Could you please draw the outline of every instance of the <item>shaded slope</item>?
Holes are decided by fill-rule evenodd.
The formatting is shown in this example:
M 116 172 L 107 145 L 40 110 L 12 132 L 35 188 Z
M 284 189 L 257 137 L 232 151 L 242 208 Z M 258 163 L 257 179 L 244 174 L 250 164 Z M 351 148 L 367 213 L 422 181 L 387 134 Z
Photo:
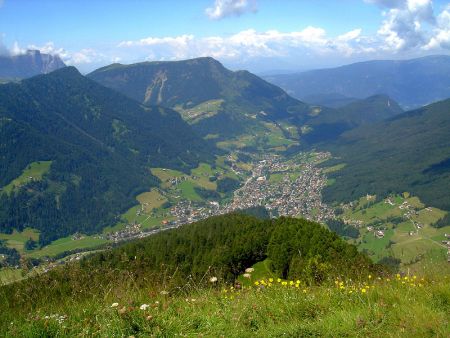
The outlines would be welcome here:
M 348 165 L 332 175 L 337 181 L 325 190 L 324 195 L 327 200 L 351 201 L 367 193 L 385 195 L 389 193 L 409 191 L 419 196 L 426 204 L 435 206 L 443 209 L 450 210 L 450 166 L 448 165 L 450 157 L 450 100 L 446 100 L 412 111 L 404 113 L 380 123 L 369 126 L 363 126 L 343 134 L 334 145 L 327 146 Z
M 397 115 L 404 112 L 395 101 L 384 95 L 377 95 L 361 100 L 357 100 L 349 104 L 337 109 L 324 109 L 316 116 L 311 117 L 306 123 L 311 129 L 302 138 L 310 144 L 328 142 L 335 139 L 344 132 L 359 126 L 364 125 L 372 124 Z

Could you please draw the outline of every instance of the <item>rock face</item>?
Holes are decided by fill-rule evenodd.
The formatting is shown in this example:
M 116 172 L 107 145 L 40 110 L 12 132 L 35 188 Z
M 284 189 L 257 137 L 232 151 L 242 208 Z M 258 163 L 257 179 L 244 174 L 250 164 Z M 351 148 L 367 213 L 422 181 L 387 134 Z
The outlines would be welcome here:
M 0 79 L 21 79 L 31 77 L 40 74 L 45 74 L 66 66 L 58 55 L 43 54 L 38 50 L 29 50 L 24 54 L 12 56 L 0 56 Z

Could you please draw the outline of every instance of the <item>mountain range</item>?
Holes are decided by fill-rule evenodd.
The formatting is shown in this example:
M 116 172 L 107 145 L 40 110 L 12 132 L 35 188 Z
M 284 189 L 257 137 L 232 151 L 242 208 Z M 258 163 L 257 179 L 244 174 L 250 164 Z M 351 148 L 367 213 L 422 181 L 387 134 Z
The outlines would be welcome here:
M 342 100 L 362 99 L 371 96 L 381 94 L 387 95 L 398 102 L 405 109 L 411 109 L 426 105 L 450 97 L 450 56 L 442 55 L 436 55 L 408 60 L 395 60 L 367 61 L 334 68 L 314 70 L 293 74 L 273 75 L 265 77 L 266 80 L 279 86 L 295 97 L 306 102 L 327 105 L 332 97 Z M 331 105 L 335 105 L 335 100 L 331 100 Z
M 227 69 L 218 61 L 209 57 L 170 62 L 146 62 L 129 65 L 114 64 L 99 69 L 86 76 L 105 86 L 118 91 L 146 105 L 159 105 L 175 109 L 203 136 L 210 134 L 219 135 L 223 138 L 233 136 L 257 128 L 262 128 L 257 121 L 289 119 L 294 119 L 309 112 L 310 106 L 291 97 L 278 87 L 267 82 L 247 71 L 238 71 L 234 72 Z
M 0 80 L 4 81 L 9 80 L 15 80 L 27 78 L 37 75 L 49 73 L 60 68 L 66 67 L 64 63 L 59 56 L 41 53 L 39 50 L 29 50 L 24 54 L 10 56 L 0 55 Z
M 0 230 L 4 233 L 31 227 L 41 231 L 40 240 L 42 244 L 78 231 L 89 233 L 97 232 L 116 221 L 116 216 L 135 203 L 135 195 L 157 184 L 158 180 L 150 174 L 149 167 L 161 166 L 186 171 L 197 166 L 200 161 L 209 162 L 213 160 L 214 149 L 194 133 L 175 111 L 160 107 L 146 107 L 83 76 L 74 67 L 66 67 L 46 75 L 41 75 L 16 83 L 0 85 L 0 120 L 1 136 L 0 187 L 4 187 L 20 175 L 30 164 L 51 161 L 49 170 L 40 181 L 32 178 L 27 182 L 14 188 L 12 192 L 0 194 Z

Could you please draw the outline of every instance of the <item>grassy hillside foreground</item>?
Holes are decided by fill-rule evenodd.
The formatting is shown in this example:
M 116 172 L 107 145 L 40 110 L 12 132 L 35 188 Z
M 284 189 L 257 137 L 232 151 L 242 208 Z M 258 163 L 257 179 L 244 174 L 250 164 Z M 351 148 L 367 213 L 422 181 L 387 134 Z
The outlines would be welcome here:
M 306 337 L 329 336 L 394 337 L 402 336 L 415 337 L 447 337 L 450 330 L 449 316 L 450 306 L 450 281 L 446 276 L 438 281 L 416 277 L 369 278 L 357 283 L 347 282 L 337 279 L 323 286 L 307 287 L 304 282 L 265 279 L 258 281 L 251 286 L 239 289 L 233 286 L 209 282 L 209 286 L 198 287 L 187 282 L 184 287 L 169 293 L 163 288 L 155 289 L 150 285 L 145 288 L 137 287 L 131 276 L 122 288 L 113 290 L 106 284 L 104 296 L 78 302 L 74 297 L 58 304 L 37 306 L 15 314 L 2 311 L 0 315 L 1 335 L 6 337 L 25 336 L 53 337 L 80 336 L 125 337 L 130 336 L 183 337 Z M 20 297 L 28 297 L 24 293 Z
M 0 287 L 0 337 L 7 337 L 131 337 L 146 337 L 205 336 L 209 337 L 346 336 L 383 337 L 388 336 L 447 337 L 450 330 L 450 279 L 447 270 L 430 269 L 424 272 L 424 276 L 400 275 L 370 261 L 368 257 L 319 224 L 300 219 L 282 218 L 275 220 L 261 220 L 238 213 L 215 217 L 125 244 L 113 249 L 97 253 L 78 262 L 59 267 L 45 274 Z

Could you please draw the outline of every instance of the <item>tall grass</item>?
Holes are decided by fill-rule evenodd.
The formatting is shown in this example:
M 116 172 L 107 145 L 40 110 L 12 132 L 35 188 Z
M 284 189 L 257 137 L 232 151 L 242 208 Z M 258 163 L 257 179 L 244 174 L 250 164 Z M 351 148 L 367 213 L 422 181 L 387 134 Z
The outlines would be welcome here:
M 220 282 L 209 282 L 212 275 L 208 272 L 200 279 L 195 281 L 188 278 L 181 284 L 172 284 L 173 273 L 156 276 L 140 276 L 122 271 L 101 272 L 93 270 L 87 275 L 73 267 L 65 270 L 71 283 L 67 285 L 62 281 L 55 282 L 50 275 L 24 281 L 0 288 L 0 336 L 11 337 L 23 336 L 30 337 L 100 336 L 104 337 L 145 336 L 172 337 L 176 336 L 247 337 L 357 336 L 366 337 L 448 337 L 450 330 L 450 280 L 449 276 L 395 276 L 379 278 L 374 276 L 363 276 L 359 282 L 337 279 L 331 279 L 319 286 L 309 286 L 303 281 L 285 281 L 273 279 L 253 280 L 245 285 L 231 285 Z M 102 278 L 96 277 L 103 272 Z

